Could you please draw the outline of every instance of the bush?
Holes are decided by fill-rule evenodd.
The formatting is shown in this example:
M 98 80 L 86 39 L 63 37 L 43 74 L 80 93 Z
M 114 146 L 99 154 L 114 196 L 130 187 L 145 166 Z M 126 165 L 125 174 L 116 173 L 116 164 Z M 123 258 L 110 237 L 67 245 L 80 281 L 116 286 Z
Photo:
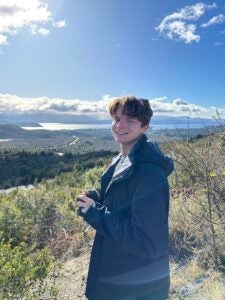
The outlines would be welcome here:
M 41 295 L 48 293 L 52 298 L 50 299 L 56 299 L 57 291 L 53 285 L 48 285 L 46 280 L 54 266 L 54 262 L 53 257 L 49 256 L 46 249 L 33 251 L 35 250 L 23 243 L 13 248 L 10 242 L 5 243 L 1 241 L 0 246 L 0 299 L 40 299 Z
M 225 183 L 224 179 L 225 163 L 225 158 L 223 140 L 223 135 L 211 135 L 201 140 L 198 140 L 194 143 L 173 143 L 172 146 L 168 144 L 172 155 L 176 163 L 176 172 L 173 177 L 172 199 L 170 224 L 172 245 L 178 252 L 182 249 L 186 249 L 186 253 L 191 253 L 196 255 L 203 264 L 216 269 L 224 267 L 225 249 L 225 229 L 224 231 L 225 217 L 224 213 L 225 207 Z

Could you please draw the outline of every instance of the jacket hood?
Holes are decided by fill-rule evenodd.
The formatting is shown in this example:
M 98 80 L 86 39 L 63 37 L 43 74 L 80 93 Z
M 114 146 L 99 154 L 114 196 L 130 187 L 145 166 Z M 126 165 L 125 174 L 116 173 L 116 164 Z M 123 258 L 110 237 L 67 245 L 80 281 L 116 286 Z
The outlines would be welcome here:
M 168 156 L 163 154 L 160 148 L 156 142 L 153 142 L 147 141 L 147 137 L 144 133 L 138 141 L 131 150 L 128 156 L 132 164 L 133 164 L 137 161 L 150 162 L 160 166 L 164 171 L 166 176 L 170 175 L 174 169 L 174 164 L 172 159 Z

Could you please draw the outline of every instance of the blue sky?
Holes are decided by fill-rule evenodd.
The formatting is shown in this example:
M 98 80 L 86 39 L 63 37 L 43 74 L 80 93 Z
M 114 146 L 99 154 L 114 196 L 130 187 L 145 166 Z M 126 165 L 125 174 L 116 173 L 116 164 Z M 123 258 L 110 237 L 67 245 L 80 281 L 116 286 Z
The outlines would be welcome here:
M 104 117 L 107 102 L 112 98 L 128 94 L 149 99 L 156 114 L 176 116 L 187 115 L 192 117 L 201 116 L 212 117 L 216 108 L 225 116 L 225 7 L 224 1 L 194 1 L 106 0 L 26 0 L 0 0 L 0 116 L 8 113 L 19 114 L 48 112 L 54 114 L 91 114 Z

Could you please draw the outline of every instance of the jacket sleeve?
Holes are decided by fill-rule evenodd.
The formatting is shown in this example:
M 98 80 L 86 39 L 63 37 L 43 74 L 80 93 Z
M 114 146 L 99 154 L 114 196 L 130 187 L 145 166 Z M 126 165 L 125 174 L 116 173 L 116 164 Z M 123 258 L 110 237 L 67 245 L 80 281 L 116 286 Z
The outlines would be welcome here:
M 91 190 L 87 190 L 86 195 L 87 193 L 87 196 L 91 198 L 95 202 L 95 206 L 97 205 L 99 209 L 99 205 L 101 206 L 100 202 L 101 196 L 101 189 L 89 189 Z M 77 211 L 77 215 L 83 217 L 85 216 L 85 213 L 82 212 L 82 208 L 80 207 L 78 207 Z M 74 211 L 74 208 L 73 209 Z
M 111 239 L 117 246 L 130 253 L 137 256 L 150 257 L 159 257 L 168 254 L 168 210 L 169 192 L 167 179 L 161 170 L 161 169 L 156 166 L 155 168 L 151 168 L 151 172 L 145 172 L 146 176 L 142 174 L 136 174 L 133 184 L 135 188 L 132 194 L 131 205 L 131 211 L 130 216 L 126 218 L 117 212 L 111 212 L 107 210 L 107 207 L 99 206 L 91 207 L 84 216 L 84 219 L 102 235 L 107 239 Z
M 94 200 L 94 201 L 98 203 L 100 202 L 101 194 L 101 189 L 90 189 L 92 190 L 88 190 L 87 193 L 88 197 L 89 197 Z

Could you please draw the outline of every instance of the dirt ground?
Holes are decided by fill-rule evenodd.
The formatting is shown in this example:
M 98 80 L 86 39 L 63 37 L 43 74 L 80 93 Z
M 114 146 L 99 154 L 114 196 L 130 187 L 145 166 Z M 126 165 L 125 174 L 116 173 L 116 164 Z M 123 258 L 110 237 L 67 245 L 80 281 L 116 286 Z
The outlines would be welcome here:
M 78 257 L 69 260 L 64 263 L 61 271 L 59 276 L 57 280 L 57 286 L 59 289 L 58 299 L 61 300 L 85 300 L 87 299 L 84 294 L 85 293 L 86 281 L 87 274 L 90 255 L 90 251 L 89 251 L 84 254 Z
M 84 254 L 83 254 L 78 257 L 67 260 L 63 265 L 56 282 L 59 291 L 57 299 L 60 300 L 87 300 L 84 294 L 85 292 L 87 274 L 90 256 L 91 249 L 87 249 Z M 198 277 L 197 280 L 192 273 L 193 281 L 187 280 L 183 280 L 183 285 L 176 286 L 174 280 L 180 276 L 182 281 L 182 267 L 179 271 L 173 262 L 171 265 L 171 278 L 173 283 L 171 289 L 170 299 L 178 300 L 179 299 L 195 300 L 198 299 L 205 300 L 209 299 L 220 300 L 225 299 L 222 295 L 224 295 L 224 290 L 222 286 L 225 283 L 219 282 L 213 287 L 221 288 L 221 291 L 218 290 L 218 295 L 215 296 L 216 292 L 211 291 L 209 295 L 203 293 L 202 288 L 203 284 L 207 281 L 208 277 L 203 275 L 202 279 Z M 209 296 L 213 295 L 212 297 Z

